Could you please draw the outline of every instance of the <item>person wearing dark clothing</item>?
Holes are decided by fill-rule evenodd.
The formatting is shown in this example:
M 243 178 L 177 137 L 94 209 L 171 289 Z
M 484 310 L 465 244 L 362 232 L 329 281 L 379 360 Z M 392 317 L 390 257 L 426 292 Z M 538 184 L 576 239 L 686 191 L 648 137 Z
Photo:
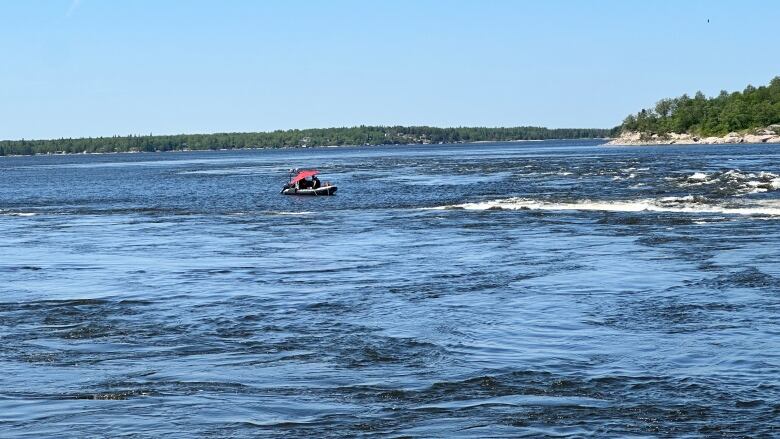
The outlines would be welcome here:
M 316 176 L 312 176 L 311 188 L 316 189 L 320 188 L 321 186 L 320 180 Z

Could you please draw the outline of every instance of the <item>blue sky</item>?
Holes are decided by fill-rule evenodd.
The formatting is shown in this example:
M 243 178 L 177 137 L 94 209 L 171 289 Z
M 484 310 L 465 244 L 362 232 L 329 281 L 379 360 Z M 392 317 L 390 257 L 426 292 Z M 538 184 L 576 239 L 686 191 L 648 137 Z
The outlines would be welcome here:
M 780 73 L 777 30 L 780 2 L 770 1 L 470 1 L 292 1 L 0 0 L 0 139 L 223 132 L 379 124 L 383 125 L 613 127 L 627 114 L 663 98 L 701 90 L 710 96 L 722 89 L 741 90 L 746 84 L 763 85 Z

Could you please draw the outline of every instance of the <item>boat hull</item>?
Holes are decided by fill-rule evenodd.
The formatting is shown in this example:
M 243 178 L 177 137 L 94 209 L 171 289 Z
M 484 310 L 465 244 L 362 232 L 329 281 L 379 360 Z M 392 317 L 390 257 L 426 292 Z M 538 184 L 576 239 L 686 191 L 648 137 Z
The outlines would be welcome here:
M 337 186 L 326 186 L 315 189 L 299 189 L 291 188 L 283 189 L 281 193 L 284 195 L 309 196 L 327 196 L 334 195 L 337 189 Z

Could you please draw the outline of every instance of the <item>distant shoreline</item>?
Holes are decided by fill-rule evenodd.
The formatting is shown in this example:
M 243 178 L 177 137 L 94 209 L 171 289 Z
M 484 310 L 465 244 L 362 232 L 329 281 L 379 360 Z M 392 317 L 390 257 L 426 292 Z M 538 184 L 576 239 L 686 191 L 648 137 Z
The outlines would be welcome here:
M 528 139 L 472 141 L 429 143 L 385 144 L 347 145 L 325 145 L 303 146 L 259 147 L 224 148 L 214 149 L 179 149 L 147 151 L 120 151 L 98 152 L 65 152 L 22 154 L 12 154 L 0 155 L 0 159 L 16 157 L 53 156 L 107 155 L 122 154 L 146 154 L 169 153 L 202 152 L 246 151 L 257 150 L 280 150 L 329 148 L 386 147 L 413 146 L 465 145 L 472 145 L 492 143 L 515 143 L 530 142 L 565 141 L 578 141 L 582 140 L 605 141 L 612 139 L 608 137 L 586 137 L 583 138 Z
M 205 150 L 328 146 L 353 146 L 423 144 L 446 144 L 469 143 L 479 141 L 503 141 L 559 139 L 600 138 L 610 136 L 611 130 L 599 128 L 550 128 L 530 126 L 500 127 L 451 127 L 445 128 L 426 126 L 362 126 L 282 130 L 259 132 L 216 133 L 208 134 L 144 135 L 26 140 L 0 140 L 0 155 L 20 155 L 73 153 L 149 152 L 179 150 Z

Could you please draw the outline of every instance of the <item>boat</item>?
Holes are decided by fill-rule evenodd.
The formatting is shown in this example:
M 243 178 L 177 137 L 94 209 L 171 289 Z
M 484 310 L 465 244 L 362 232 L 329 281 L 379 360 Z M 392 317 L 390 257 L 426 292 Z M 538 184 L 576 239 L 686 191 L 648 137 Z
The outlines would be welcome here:
M 295 174 L 287 184 L 281 189 L 281 194 L 286 195 L 311 196 L 327 196 L 334 195 L 337 190 L 336 186 L 326 182 L 320 185 L 319 181 L 315 176 L 320 172 L 316 170 L 296 170 L 291 170 L 291 174 Z M 305 179 L 309 177 L 312 177 L 312 182 Z

